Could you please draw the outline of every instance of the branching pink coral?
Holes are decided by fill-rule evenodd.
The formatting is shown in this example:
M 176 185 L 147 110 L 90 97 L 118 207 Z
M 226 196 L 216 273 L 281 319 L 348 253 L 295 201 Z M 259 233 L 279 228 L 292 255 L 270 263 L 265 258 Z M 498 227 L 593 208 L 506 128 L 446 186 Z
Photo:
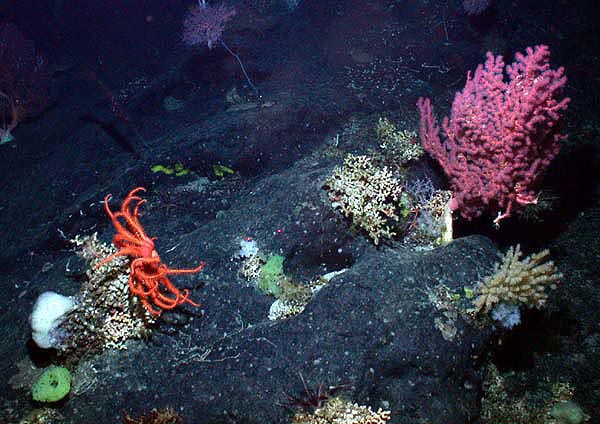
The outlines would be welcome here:
M 437 125 L 429 99 L 419 99 L 418 105 L 421 116 L 421 140 L 426 151 L 438 161 L 449 178 L 453 193 L 450 208 L 459 211 L 464 218 L 471 219 L 479 216 L 486 210 L 497 215 L 495 223 L 511 215 L 514 210 L 537 201 L 536 190 L 543 173 L 560 149 L 560 140 L 566 137 L 560 132 L 563 111 L 567 108 L 570 98 L 561 98 L 561 93 L 566 81 L 563 68 L 551 69 L 549 64 L 550 52 L 547 46 L 541 45 L 533 48 L 528 47 L 525 54 L 518 53 L 514 64 L 505 66 L 501 56 L 494 56 L 488 52 L 485 64 L 479 65 L 473 75 L 469 71 L 464 89 L 455 95 L 450 118 L 446 117 L 442 123 L 444 142 L 440 139 L 440 129 Z M 504 69 L 508 75 L 508 81 L 504 81 Z

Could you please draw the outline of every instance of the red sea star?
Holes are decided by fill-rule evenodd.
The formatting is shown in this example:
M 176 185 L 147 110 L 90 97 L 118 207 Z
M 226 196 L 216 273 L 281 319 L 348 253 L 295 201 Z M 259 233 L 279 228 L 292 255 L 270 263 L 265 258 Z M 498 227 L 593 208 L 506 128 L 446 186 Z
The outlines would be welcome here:
M 119 211 L 113 212 L 108 205 L 112 194 L 105 195 L 104 203 L 105 209 L 117 232 L 113 239 L 113 243 L 119 250 L 106 258 L 95 266 L 99 267 L 117 256 L 127 256 L 132 258 L 128 283 L 131 294 L 138 297 L 143 306 L 152 314 L 160 315 L 163 310 L 170 310 L 184 303 L 188 303 L 194 306 L 201 306 L 189 299 L 189 290 L 181 291 L 171 283 L 167 275 L 200 272 L 206 264 L 202 261 L 195 269 L 171 269 L 162 263 L 154 245 L 155 238 L 149 238 L 139 220 L 139 207 L 147 201 L 136 194 L 146 190 L 142 187 L 137 187 L 129 192 L 123 202 Z M 132 211 L 132 202 L 134 202 Z

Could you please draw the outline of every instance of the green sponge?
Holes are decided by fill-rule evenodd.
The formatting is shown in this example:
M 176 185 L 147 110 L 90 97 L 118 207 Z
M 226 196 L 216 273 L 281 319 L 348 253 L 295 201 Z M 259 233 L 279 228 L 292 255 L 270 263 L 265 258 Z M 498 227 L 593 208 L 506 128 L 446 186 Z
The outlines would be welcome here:
M 33 385 L 31 390 L 33 399 L 40 402 L 55 402 L 64 398 L 71 391 L 71 375 L 68 369 L 64 367 L 54 366 L 50 366 L 45 370 L 37 381 Z
M 281 284 L 285 276 L 283 272 L 283 263 L 285 259 L 283 256 L 271 254 L 268 257 L 266 262 L 260 270 L 258 286 L 264 293 L 277 297 L 281 296 L 282 290 Z

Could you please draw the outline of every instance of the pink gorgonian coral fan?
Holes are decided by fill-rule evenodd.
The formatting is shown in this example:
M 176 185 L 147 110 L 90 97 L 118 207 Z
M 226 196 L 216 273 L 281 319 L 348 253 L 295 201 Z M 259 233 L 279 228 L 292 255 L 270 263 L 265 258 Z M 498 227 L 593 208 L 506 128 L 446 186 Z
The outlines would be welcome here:
M 0 145 L 13 140 L 12 132 L 19 122 L 29 117 L 35 116 L 43 111 L 49 100 L 50 79 L 44 59 L 36 53 L 33 42 L 25 38 L 13 23 L 0 24 Z
M 479 65 L 473 75 L 469 71 L 464 89 L 455 95 L 450 118 L 446 117 L 442 122 L 443 142 L 429 99 L 419 99 L 418 104 L 420 111 L 420 136 L 425 150 L 438 161 L 450 180 L 453 196 L 449 206 L 452 210 L 457 210 L 467 219 L 478 218 L 485 210 L 497 215 L 495 223 L 511 215 L 514 210 L 536 202 L 538 185 L 544 171 L 559 152 L 560 141 L 566 137 L 560 131 L 563 113 L 571 99 L 560 96 L 566 81 L 562 67 L 555 70 L 550 68 L 550 52 L 548 46 L 540 45 L 533 48 L 528 47 L 525 54 L 517 53 L 515 63 L 505 66 L 502 57 L 487 53 L 487 59 L 484 65 Z M 503 77 L 505 68 L 508 76 L 508 81 Z
M 198 6 L 193 7 L 188 13 L 183 22 L 183 40 L 188 46 L 193 46 L 206 43 L 209 49 L 212 49 L 215 44 L 221 40 L 222 34 L 226 24 L 236 13 L 235 8 L 222 4 L 218 6 L 211 6 L 206 3 L 206 0 L 198 0 Z

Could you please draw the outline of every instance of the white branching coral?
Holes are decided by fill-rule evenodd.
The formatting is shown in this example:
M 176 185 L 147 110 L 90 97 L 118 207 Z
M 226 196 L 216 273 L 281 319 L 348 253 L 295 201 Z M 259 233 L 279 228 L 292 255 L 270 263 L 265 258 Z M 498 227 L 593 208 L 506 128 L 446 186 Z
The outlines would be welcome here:
M 297 412 L 293 419 L 292 424 L 385 424 L 391 417 L 390 411 L 385 411 L 380 408 L 376 411 L 367 406 L 363 406 L 349 402 L 340 398 L 334 397 L 326 401 L 323 406 L 311 413 L 303 410 Z
M 386 118 L 380 118 L 376 130 L 378 138 L 381 142 L 380 147 L 384 150 L 384 155 L 398 165 L 404 165 L 411 161 L 419 159 L 424 154 L 424 150 L 418 140 L 417 135 L 414 131 L 400 130 Z
M 486 278 L 478 289 L 478 295 L 474 301 L 474 307 L 470 312 L 477 313 L 489 313 L 498 303 L 507 303 L 515 305 L 522 304 L 532 308 L 543 308 L 548 298 L 546 288 L 555 289 L 557 281 L 563 276 L 557 270 L 553 262 L 548 260 L 549 250 L 544 250 L 521 260 L 522 253 L 518 244 L 515 248 L 511 247 L 504 256 L 502 263 L 495 264 L 494 273 Z
M 332 176 L 327 180 L 326 184 L 333 207 L 340 210 L 344 216 L 352 220 L 353 224 L 365 231 L 375 244 L 379 244 L 380 240 L 385 237 L 390 238 L 396 235 L 390 222 L 399 220 L 397 213 L 397 203 L 402 190 L 402 184 L 387 167 L 377 168 L 370 157 L 363 155 L 354 155 L 350 154 L 345 158 L 343 166 L 334 169 Z

